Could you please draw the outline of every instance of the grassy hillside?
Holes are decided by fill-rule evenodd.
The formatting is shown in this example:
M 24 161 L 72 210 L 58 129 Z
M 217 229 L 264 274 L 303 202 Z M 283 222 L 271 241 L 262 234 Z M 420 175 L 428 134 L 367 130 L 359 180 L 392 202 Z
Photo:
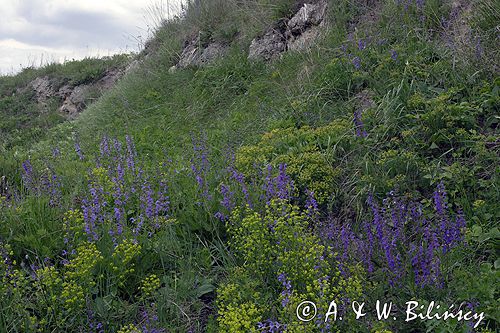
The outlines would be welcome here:
M 182 16 L 163 23 L 138 59 L 137 66 L 73 120 L 64 119 L 51 104 L 41 113 L 31 92 L 22 88 L 37 77 L 51 75 L 61 82 L 80 82 L 131 60 L 126 56 L 28 69 L 13 77 L 0 77 L 0 252 L 3 259 L 0 263 L 0 332 L 496 332 L 499 321 L 498 285 L 499 199 L 499 92 L 498 5 L 493 1 L 328 1 L 327 17 L 319 38 L 306 51 L 287 51 L 270 61 L 248 60 L 248 49 L 253 39 L 280 20 L 291 18 L 306 1 L 241 1 L 205 0 L 200 7 L 190 3 Z M 227 45 L 226 55 L 207 65 L 173 69 L 186 43 L 197 36 L 201 42 Z M 407 320 L 406 306 L 410 300 L 426 307 L 433 301 L 446 310 L 484 314 L 470 319 Z M 376 301 L 395 303 L 391 317 L 379 321 L 375 311 Z M 312 321 L 300 321 L 297 315 L 307 316 L 303 301 L 315 302 L 318 313 Z M 364 302 L 367 315 L 356 319 L 351 302 Z M 338 306 L 338 316 L 327 315 L 333 300 Z

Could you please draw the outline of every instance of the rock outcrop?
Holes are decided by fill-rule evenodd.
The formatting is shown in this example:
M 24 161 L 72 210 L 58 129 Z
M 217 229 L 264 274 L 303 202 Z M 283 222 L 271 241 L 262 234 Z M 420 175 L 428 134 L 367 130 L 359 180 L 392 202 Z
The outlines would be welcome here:
M 77 85 L 65 84 L 61 86 L 56 83 L 56 80 L 52 79 L 49 76 L 37 77 L 21 90 L 30 90 L 34 91 L 36 100 L 39 105 L 41 110 L 45 110 L 49 99 L 54 98 L 59 99 L 62 104 L 57 110 L 70 118 L 75 118 L 86 106 L 90 101 L 93 96 L 100 95 L 115 85 L 116 81 L 122 77 L 125 71 L 121 69 L 110 69 L 104 73 L 102 77 L 96 81 L 84 84 Z
M 327 0 L 314 0 L 304 1 L 297 1 L 295 13 L 291 18 L 280 20 L 262 34 L 252 40 L 249 50 L 248 59 L 262 59 L 267 61 L 288 50 L 301 50 L 310 46 L 319 35 L 326 16 Z M 185 68 L 191 66 L 204 66 L 225 55 L 228 49 L 228 45 L 215 41 L 203 41 L 201 37 L 202 33 L 186 42 L 176 65 L 172 66 L 169 70 L 172 72 L 180 68 Z
M 266 31 L 262 35 L 255 38 L 251 43 L 249 51 L 248 59 L 258 59 L 269 60 L 288 50 L 301 50 L 311 46 L 320 34 L 321 28 L 325 21 L 327 5 L 326 0 L 303 3 L 292 17 L 281 21 L 277 24 Z
M 180 68 L 185 68 L 189 66 L 202 66 L 206 65 L 223 56 L 226 52 L 228 48 L 227 46 L 220 42 L 214 42 L 202 43 L 199 36 L 189 41 L 186 42 L 183 50 L 180 56 L 178 63 L 171 69 Z
M 48 99 L 56 94 L 57 90 L 53 83 L 47 75 L 43 77 L 38 77 L 31 81 L 25 89 L 30 89 L 34 91 L 36 100 L 38 104 L 44 108 L 46 108 L 46 104 Z
M 117 69 L 113 69 L 107 71 L 99 80 L 93 83 L 80 85 L 73 87 L 66 85 L 60 88 L 57 95 L 63 100 L 63 103 L 59 109 L 59 111 L 74 119 L 86 106 L 90 99 L 91 96 L 96 93 L 100 95 L 114 86 L 117 81 L 124 75 L 124 71 Z
M 277 55 L 287 50 L 286 25 L 286 21 L 279 21 L 276 25 L 269 29 L 261 36 L 256 37 L 252 41 L 249 50 L 249 59 L 261 58 L 265 60 L 270 60 Z

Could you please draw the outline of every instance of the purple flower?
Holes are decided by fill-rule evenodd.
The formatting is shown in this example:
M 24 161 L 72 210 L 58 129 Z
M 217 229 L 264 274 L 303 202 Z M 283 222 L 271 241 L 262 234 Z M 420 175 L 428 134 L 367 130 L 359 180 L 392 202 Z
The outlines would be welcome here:
M 52 150 L 52 154 L 54 158 L 59 157 L 61 153 L 60 152 L 60 151 L 58 147 L 54 147 Z
M 282 273 L 281 272 L 278 276 L 278 281 L 281 282 L 284 289 L 281 294 L 283 298 L 281 303 L 283 308 L 287 306 L 289 302 L 289 298 L 292 294 L 292 290 L 291 281 L 287 279 L 287 278 L 286 274 Z
M 105 157 L 110 156 L 111 152 L 110 153 L 109 143 L 109 139 L 106 134 L 102 139 L 100 145 L 100 151 L 101 157 Z
M 359 137 L 363 137 L 363 138 L 367 137 L 367 134 L 364 128 L 364 124 L 362 120 L 362 117 L 361 110 L 355 110 L 353 120 L 356 132 L 356 136 Z
M 234 192 L 231 191 L 228 185 L 222 184 L 221 183 L 220 189 L 220 193 L 221 193 L 223 198 L 220 202 L 221 204 L 225 209 L 228 213 L 231 213 L 235 205 L 235 203 L 233 199 L 234 197 Z M 219 220 L 224 221 L 227 219 L 227 216 L 221 212 L 216 212 L 216 216 Z
M 160 181 L 160 188 L 158 191 L 158 195 L 157 199 L 155 203 L 155 216 L 162 216 L 166 215 L 169 209 L 170 205 L 170 203 L 168 195 L 167 196 L 168 187 L 166 183 L 162 181 Z
M 287 326 L 276 321 L 269 319 L 266 320 L 258 323 L 257 326 L 259 332 L 266 333 L 280 333 L 286 331 Z
M 97 225 L 102 223 L 104 220 L 104 213 L 103 209 L 107 206 L 107 202 L 104 198 L 103 191 L 102 187 L 97 185 L 90 181 L 88 186 L 89 190 L 89 197 L 82 200 L 82 210 L 84 218 L 85 228 L 86 233 L 90 241 L 98 240 Z
M 155 303 L 151 303 L 150 305 L 140 311 L 141 321 L 141 325 L 140 325 L 142 333 L 166 333 L 165 329 L 158 327 L 159 323 L 158 322 L 158 317 Z
M 151 186 L 148 181 L 144 181 L 142 188 L 141 203 L 141 207 L 145 215 L 148 219 L 152 219 L 154 215 L 153 204 L 154 206 L 154 201 L 153 196 L 154 192 L 152 191 Z
M 137 154 L 135 148 L 134 144 L 131 137 L 128 135 L 126 135 L 127 156 L 127 166 L 129 170 L 135 171 L 135 159 Z
M 357 56 L 352 59 L 352 63 L 357 70 L 359 70 L 361 67 L 361 59 Z
M 208 156 L 209 152 L 206 141 L 206 137 L 196 140 L 193 136 L 192 141 L 194 155 L 191 159 L 191 169 L 194 177 L 198 185 L 198 188 L 202 191 L 202 195 L 208 202 L 213 198 L 209 193 L 208 185 L 206 181 L 207 175 L 210 170 L 210 164 L 208 160 Z
M 371 273 L 373 272 L 373 264 L 372 259 L 375 242 L 374 241 L 374 237 L 371 226 L 368 222 L 364 222 L 363 225 L 366 236 L 366 241 L 365 239 L 364 244 L 361 242 L 364 246 L 362 250 L 363 250 L 362 257 L 363 262 L 366 264 L 368 272 Z
M 95 313 L 89 308 L 87 308 L 87 322 L 89 329 L 88 333 L 104 333 L 103 327 L 102 323 L 97 321 L 95 317 Z M 87 307 L 89 306 L 88 304 Z
M 54 207 L 61 203 L 60 202 L 62 197 L 61 187 L 62 187 L 60 182 L 57 176 L 54 171 L 51 169 L 48 171 L 52 174 L 48 175 L 44 175 L 43 180 L 43 192 L 49 195 L 49 206 Z
M 244 179 L 244 175 L 236 170 L 234 167 L 230 166 L 228 170 L 230 174 L 230 179 L 234 180 L 238 183 L 245 198 L 246 201 L 246 205 L 247 203 L 251 209 L 253 206 L 247 186 Z
M 315 198 L 314 193 L 313 191 L 306 190 L 307 196 L 306 205 L 307 211 L 307 215 L 315 221 L 317 220 L 319 213 L 318 204 Z
M 22 163 L 23 170 L 23 174 L 22 177 L 24 185 L 28 190 L 32 191 L 36 191 L 35 181 L 34 176 L 33 168 L 30 162 L 30 160 L 27 160 Z
M 396 61 L 398 57 L 398 54 L 396 50 L 393 49 L 389 52 L 391 52 L 391 56 L 392 60 Z
M 294 189 L 294 185 L 292 179 L 286 173 L 286 164 L 279 164 L 278 169 L 278 175 L 274 177 L 272 176 L 273 168 L 271 165 L 268 165 L 267 170 L 267 174 L 263 188 L 266 194 L 267 203 L 269 203 L 272 199 L 276 198 L 286 200 L 290 200 Z
M 80 160 L 83 160 L 84 159 L 84 155 L 81 149 L 80 145 L 78 141 L 75 141 L 75 150 Z
M 362 39 L 358 40 L 358 49 L 361 51 L 365 49 L 367 45 L 366 41 Z
M 347 54 L 347 46 L 344 44 L 342 44 L 340 48 L 343 53 L 346 54 Z

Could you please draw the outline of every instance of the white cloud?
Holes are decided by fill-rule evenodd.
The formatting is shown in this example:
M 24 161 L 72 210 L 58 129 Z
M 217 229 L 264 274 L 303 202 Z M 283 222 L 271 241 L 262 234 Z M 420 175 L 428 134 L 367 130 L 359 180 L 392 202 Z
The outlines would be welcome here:
M 80 59 L 86 56 L 101 56 L 124 52 L 137 51 L 141 43 L 147 38 L 148 16 L 147 11 L 154 3 L 159 4 L 162 0 L 151 0 L 147 1 L 135 0 L 0 0 L 0 74 L 14 73 L 22 67 L 34 65 L 38 66 L 40 62 L 55 61 L 61 61 L 65 59 Z M 167 0 L 164 4 L 170 6 L 174 12 L 178 9 L 180 0 Z

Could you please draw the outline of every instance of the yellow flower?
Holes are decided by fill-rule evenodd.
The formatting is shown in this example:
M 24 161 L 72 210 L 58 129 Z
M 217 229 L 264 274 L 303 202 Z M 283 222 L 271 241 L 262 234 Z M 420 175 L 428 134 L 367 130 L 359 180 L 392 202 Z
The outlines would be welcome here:
M 152 296 L 155 291 L 160 288 L 161 283 L 159 278 L 155 274 L 151 274 L 148 276 L 143 280 L 140 288 L 144 297 L 148 297 Z
M 116 333 L 141 333 L 141 331 L 138 327 L 133 324 L 129 324 L 129 325 L 124 326 Z

